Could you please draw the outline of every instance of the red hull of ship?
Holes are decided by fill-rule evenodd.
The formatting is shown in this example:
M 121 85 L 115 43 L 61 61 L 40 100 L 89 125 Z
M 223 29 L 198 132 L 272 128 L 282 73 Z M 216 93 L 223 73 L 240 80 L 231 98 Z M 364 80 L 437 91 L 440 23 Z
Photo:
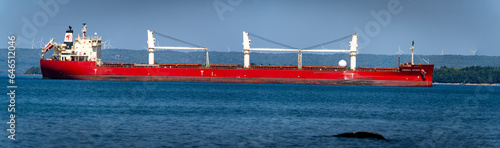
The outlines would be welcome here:
M 164 81 L 187 82 L 211 82 L 234 83 L 266 83 L 289 84 L 313 84 L 336 85 L 360 85 L 383 86 L 407 86 L 432 87 L 432 79 L 433 65 L 423 65 L 401 66 L 398 71 L 387 72 L 375 71 L 353 71 L 349 70 L 333 71 L 309 70 L 268 70 L 246 69 L 225 69 L 203 68 L 183 68 L 149 67 L 113 67 L 97 66 L 95 61 L 69 61 L 41 60 L 40 64 L 42 72 L 44 78 L 57 79 L 96 80 L 116 80 L 139 81 Z M 422 69 L 427 73 L 421 74 Z

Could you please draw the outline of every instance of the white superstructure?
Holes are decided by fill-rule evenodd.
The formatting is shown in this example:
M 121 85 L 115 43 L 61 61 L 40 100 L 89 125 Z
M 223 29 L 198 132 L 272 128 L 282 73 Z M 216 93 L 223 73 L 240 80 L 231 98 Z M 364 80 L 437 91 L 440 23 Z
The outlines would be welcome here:
M 83 26 L 80 37 L 80 33 L 77 38 L 73 40 L 73 31 L 70 25 L 69 28 L 66 32 L 63 44 L 57 43 L 52 43 L 53 39 L 48 43 L 53 45 L 54 49 L 54 53 L 52 57 L 62 61 L 96 61 L 97 65 L 102 65 L 101 54 L 101 50 L 102 42 L 101 37 L 97 36 L 97 33 L 90 37 L 87 37 L 86 33 L 87 31 L 85 22 Z M 43 55 L 51 48 L 44 48 L 42 51 Z

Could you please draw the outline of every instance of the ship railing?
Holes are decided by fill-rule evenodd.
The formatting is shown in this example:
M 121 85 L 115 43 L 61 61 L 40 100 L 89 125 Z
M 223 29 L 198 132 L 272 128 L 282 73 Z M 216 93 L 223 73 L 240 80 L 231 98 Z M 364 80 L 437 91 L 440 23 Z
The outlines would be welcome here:
M 159 64 L 154 64 L 152 65 L 144 63 L 103 63 L 103 67 L 148 67 L 165 68 L 201 68 L 204 66 L 201 64 L 171 64 L 167 63 Z
M 201 68 L 204 66 L 201 64 L 178 64 L 162 63 L 164 64 L 159 64 L 159 67 L 162 68 Z
M 257 70 L 298 70 L 298 66 L 290 65 L 252 65 L 251 68 Z
M 209 68 L 210 67 L 212 69 L 242 69 L 242 66 L 241 65 L 231 64 L 210 64 Z
M 379 72 L 397 72 L 398 70 L 398 68 L 392 67 L 359 67 L 358 66 L 357 71 L 364 71 Z
M 347 67 L 345 66 L 304 66 L 303 65 L 302 70 L 319 71 L 346 71 L 347 69 Z
M 135 67 L 135 64 L 139 64 L 137 63 L 103 63 L 103 65 L 101 66 L 106 67 Z

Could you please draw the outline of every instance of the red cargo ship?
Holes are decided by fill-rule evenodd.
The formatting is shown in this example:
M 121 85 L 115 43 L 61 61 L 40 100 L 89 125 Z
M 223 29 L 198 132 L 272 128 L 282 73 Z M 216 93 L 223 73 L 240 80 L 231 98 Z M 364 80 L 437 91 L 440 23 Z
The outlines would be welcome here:
M 432 82 L 433 64 L 426 65 L 418 64 L 413 64 L 413 44 L 412 47 L 412 62 L 401 64 L 397 67 L 356 67 L 357 43 L 357 34 L 352 35 L 352 40 L 350 43 L 350 50 L 320 49 L 315 50 L 263 48 L 250 48 L 251 41 L 247 38 L 249 33 L 243 31 L 244 65 L 235 65 L 209 64 L 208 53 L 208 49 L 201 47 L 159 47 L 155 46 L 155 38 L 153 38 L 153 31 L 148 31 L 148 41 L 149 63 L 102 63 L 100 56 L 100 52 L 102 44 L 101 38 L 96 35 L 92 37 L 86 37 L 86 25 L 84 24 L 81 35 L 73 43 L 71 26 L 66 32 L 65 40 L 64 44 L 52 43 L 53 39 L 42 49 L 43 55 L 54 46 L 54 55 L 49 59 L 42 58 L 40 62 L 43 78 L 58 79 L 97 80 L 164 81 L 187 82 L 211 82 L 234 83 L 267 83 L 290 84 L 313 84 L 336 85 L 361 85 L 384 86 L 411 86 L 432 87 Z M 176 64 L 156 63 L 154 60 L 154 53 L 155 49 L 199 49 L 206 50 L 206 61 L 205 65 L 199 64 Z M 296 51 L 298 54 L 298 66 L 273 65 L 250 65 L 249 55 L 251 50 L 266 51 Z M 343 59 L 339 63 L 340 66 L 302 66 L 302 52 L 342 52 L 351 54 L 351 60 L 350 67 L 346 67 L 346 63 Z M 156 33 L 163 36 L 166 35 Z

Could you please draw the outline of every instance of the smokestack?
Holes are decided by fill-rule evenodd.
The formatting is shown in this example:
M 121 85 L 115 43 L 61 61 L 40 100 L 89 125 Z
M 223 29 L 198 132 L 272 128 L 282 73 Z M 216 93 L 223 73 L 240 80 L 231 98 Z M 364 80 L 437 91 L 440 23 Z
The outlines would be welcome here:
M 66 32 L 65 34 L 64 43 L 66 46 L 65 48 L 67 49 L 71 49 L 71 48 L 73 45 L 73 31 L 71 26 L 69 26 L 69 28 Z

